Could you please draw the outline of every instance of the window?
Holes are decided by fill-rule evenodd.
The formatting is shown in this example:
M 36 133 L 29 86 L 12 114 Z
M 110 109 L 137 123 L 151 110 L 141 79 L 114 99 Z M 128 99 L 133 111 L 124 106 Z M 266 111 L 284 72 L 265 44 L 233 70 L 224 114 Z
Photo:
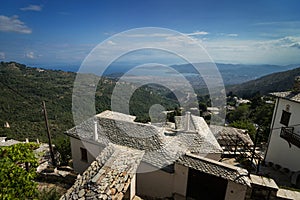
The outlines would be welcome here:
M 88 162 L 87 154 L 87 150 L 84 148 L 80 148 L 81 154 L 81 160 L 85 162 Z
M 286 126 L 288 126 L 291 114 L 291 113 L 284 110 L 283 109 L 281 118 L 280 123 Z

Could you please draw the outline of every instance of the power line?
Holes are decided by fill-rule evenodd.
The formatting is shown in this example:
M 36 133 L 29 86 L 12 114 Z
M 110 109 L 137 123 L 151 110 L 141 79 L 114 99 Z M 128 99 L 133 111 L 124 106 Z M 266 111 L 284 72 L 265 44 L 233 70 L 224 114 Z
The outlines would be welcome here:
M 14 93 L 20 96 L 28 101 L 27 105 L 28 104 L 30 107 L 34 107 L 31 105 L 35 105 L 37 103 L 31 100 L 33 99 L 31 99 L 25 96 L 10 86 L 4 82 L 0 79 L 0 83 L 9 89 Z M 29 104 L 30 103 L 32 104 Z

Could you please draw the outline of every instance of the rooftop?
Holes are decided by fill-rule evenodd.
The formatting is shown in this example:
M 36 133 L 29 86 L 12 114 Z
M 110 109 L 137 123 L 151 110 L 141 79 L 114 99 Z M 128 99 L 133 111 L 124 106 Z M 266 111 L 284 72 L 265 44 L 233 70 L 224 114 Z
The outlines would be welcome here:
M 247 170 L 237 167 L 226 164 L 209 159 L 205 158 L 192 154 L 187 153 L 186 155 L 181 156 L 179 160 L 177 162 L 182 165 L 188 167 L 192 168 L 199 171 L 209 174 L 223 178 L 240 184 L 246 185 L 250 185 L 250 179 L 248 178 L 248 174 Z
M 83 174 L 84 175 L 79 175 L 76 181 L 72 187 L 68 190 L 66 194 L 61 197 L 61 200 L 68 199 L 81 199 L 79 198 L 88 199 L 120 199 L 124 197 L 131 183 L 131 181 L 136 172 L 138 166 L 143 156 L 143 152 L 138 150 L 113 144 L 109 144 L 99 155 L 96 159 Z
M 279 92 L 269 93 L 273 96 L 286 99 L 297 102 L 300 102 L 300 93 L 295 93 L 292 91 L 288 91 L 284 92 Z
M 254 145 L 253 142 L 248 134 L 246 130 L 232 127 L 227 127 L 214 125 L 210 125 L 210 128 L 212 132 L 218 141 L 220 145 L 236 145 L 236 141 L 240 141 L 250 146 Z
M 0 137 L 0 147 L 3 146 L 9 146 L 20 143 L 22 142 L 12 139 L 7 140 L 7 137 Z
M 215 153 L 221 153 L 222 150 L 203 118 L 191 115 L 187 116 L 187 115 L 176 118 L 183 122 L 182 126 L 187 126 L 184 124 L 189 120 L 190 127 L 188 132 L 183 129 L 177 130 L 175 136 L 165 136 L 165 127 L 158 127 L 153 125 L 134 122 L 133 120 L 133 116 L 123 114 L 109 111 L 104 111 L 106 112 L 96 115 L 96 118 L 98 138 L 97 142 L 106 146 L 111 142 L 115 144 L 124 146 L 139 150 L 146 151 L 142 160 L 156 167 L 161 168 L 167 165 L 173 164 L 176 159 L 177 159 L 187 151 L 202 155 L 202 154 Z M 93 141 L 93 135 L 95 126 L 94 123 L 94 118 L 90 118 L 79 125 L 67 131 L 66 134 L 72 137 Z
M 117 112 L 107 110 L 95 116 L 102 118 L 105 118 L 119 120 L 123 121 L 134 122 L 134 120 L 137 118 L 134 116 L 125 114 Z

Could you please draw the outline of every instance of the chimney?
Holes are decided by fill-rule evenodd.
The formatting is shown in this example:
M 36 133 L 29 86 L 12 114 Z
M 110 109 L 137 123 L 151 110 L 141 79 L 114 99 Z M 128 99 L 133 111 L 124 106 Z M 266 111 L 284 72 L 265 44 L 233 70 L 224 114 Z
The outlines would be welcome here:
M 189 131 L 190 124 L 191 112 L 188 111 L 184 114 L 186 115 L 185 119 L 186 117 L 186 125 L 185 130 L 188 131 Z
M 300 94 L 300 76 L 296 76 L 294 81 L 293 92 L 294 93 L 298 94 L 299 92 Z
M 97 120 L 98 122 L 97 117 L 95 117 L 93 121 L 94 121 L 94 130 L 93 137 L 96 142 L 98 139 L 98 129 Z

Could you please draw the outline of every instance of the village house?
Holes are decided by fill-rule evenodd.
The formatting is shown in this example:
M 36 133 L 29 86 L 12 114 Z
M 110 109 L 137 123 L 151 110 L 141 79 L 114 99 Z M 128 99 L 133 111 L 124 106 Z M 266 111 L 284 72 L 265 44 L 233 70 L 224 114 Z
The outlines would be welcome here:
M 167 198 L 180 199 L 212 199 L 216 200 L 265 199 L 277 199 L 278 190 L 285 199 L 287 192 L 280 189 L 272 179 L 267 179 L 259 176 L 251 175 L 246 169 L 219 162 L 223 150 L 203 118 L 192 115 L 188 111 L 185 115 L 175 117 L 175 125 L 159 126 L 134 122 L 135 117 L 111 111 L 105 111 L 79 124 L 65 133 L 70 136 L 73 162 L 75 170 L 81 173 L 72 187 L 62 196 L 60 200 L 75 199 L 134 199 L 138 196 L 147 199 Z M 237 131 L 234 135 L 240 135 L 244 140 L 249 142 L 247 136 Z
M 5 146 L 9 146 L 20 143 L 22 142 L 12 139 L 7 139 L 7 137 L 0 137 L 0 147 Z
M 276 100 L 271 126 L 271 132 L 269 137 L 268 146 L 267 150 L 265 154 L 265 160 L 267 164 L 272 165 L 276 165 L 280 168 L 286 168 L 291 171 L 295 172 L 292 178 L 292 182 L 297 185 L 298 175 L 300 172 L 300 160 L 298 159 L 300 154 L 300 77 L 296 77 L 295 80 L 294 86 L 292 91 L 270 93 L 277 98 Z
M 91 190 L 81 192 L 80 195 L 103 195 L 100 197 L 111 195 L 111 190 L 107 192 L 107 180 L 112 188 L 119 187 L 119 190 L 112 189 L 113 195 L 121 195 L 116 192 L 122 190 L 122 195 L 131 197 L 137 194 L 141 196 L 159 198 L 176 196 L 183 198 L 187 197 L 200 198 L 205 192 L 208 196 L 218 199 L 223 199 L 230 196 L 236 196 L 236 199 L 244 198 L 250 184 L 246 170 L 222 163 L 218 162 L 221 158 L 222 150 L 216 139 L 210 130 L 203 118 L 192 115 L 188 112 L 183 116 L 177 116 L 175 119 L 175 129 L 153 126 L 155 125 L 134 122 L 135 117 L 111 111 L 105 111 L 66 132 L 70 136 L 74 169 L 83 174 L 79 182 L 70 189 L 64 198 L 69 199 L 73 195 L 78 195 L 79 188 L 86 188 L 87 180 L 94 180 L 93 184 L 98 183 L 98 186 Z M 124 163 L 121 158 L 128 159 L 123 169 L 118 171 L 117 177 L 123 177 L 123 174 L 129 174 L 124 169 L 131 171 L 130 181 L 127 176 L 125 182 L 122 178 L 124 187 L 118 185 L 112 186 L 116 183 L 115 178 L 107 178 L 104 185 L 97 179 L 104 176 L 104 171 L 99 172 L 99 168 L 110 171 L 119 167 L 106 163 L 111 163 L 111 157 L 107 158 L 107 155 L 122 154 L 114 152 L 124 152 L 124 156 L 119 156 L 115 158 L 113 163 Z M 142 159 L 136 159 L 134 165 L 130 164 L 133 156 L 128 156 L 121 148 L 127 148 L 127 154 L 135 155 Z M 218 190 L 214 185 L 219 182 Z M 131 183 L 131 187 L 125 186 L 129 182 Z M 97 174 L 99 174 L 96 178 L 92 179 Z

